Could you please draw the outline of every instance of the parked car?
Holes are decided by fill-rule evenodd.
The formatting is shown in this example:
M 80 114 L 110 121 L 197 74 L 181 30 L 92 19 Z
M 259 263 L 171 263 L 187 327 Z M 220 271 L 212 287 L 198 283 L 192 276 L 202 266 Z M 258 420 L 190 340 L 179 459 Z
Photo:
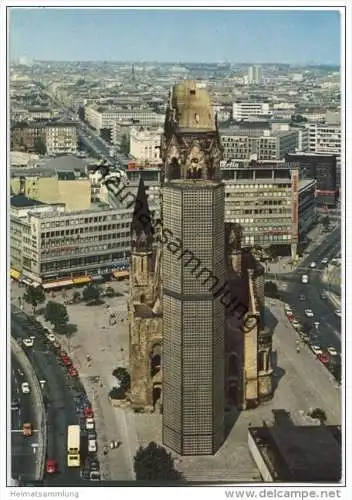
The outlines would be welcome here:
M 336 316 L 341 317 L 341 310 L 339 309 L 338 308 L 335 312 Z
M 321 260 L 321 264 L 326 265 L 327 265 L 329 261 L 328 258 L 324 258 Z
M 299 330 L 301 327 L 301 325 L 299 321 L 295 319 L 292 322 L 292 326 L 297 330 Z
M 72 366 L 72 362 L 70 358 L 67 356 L 66 356 L 62 358 L 62 360 L 65 366 L 68 367 Z
M 88 439 L 88 452 L 91 453 L 95 453 L 97 450 L 96 440 L 94 439 Z
M 322 355 L 323 353 L 323 351 L 322 351 L 320 346 L 318 345 L 311 345 L 311 349 L 314 354 L 318 356 L 318 355 Z
M 69 371 L 70 376 L 72 377 L 76 377 L 78 376 L 78 372 L 76 368 L 72 366 L 70 366 Z
M 84 417 L 87 418 L 94 418 L 94 413 L 92 409 L 93 408 L 88 407 L 84 407 L 83 411 L 84 413 Z
M 314 314 L 312 310 L 310 309 L 305 309 L 305 315 L 310 318 L 315 316 L 314 315 Z
M 322 293 L 321 291 L 320 297 L 322 300 L 326 300 L 328 297 L 327 293 L 323 291 Z
M 309 267 L 313 269 L 316 268 L 316 264 L 313 260 L 313 262 L 311 262 Z
M 95 426 L 95 424 L 94 419 L 89 417 L 90 418 L 86 418 L 85 422 L 85 426 L 86 430 L 94 430 Z

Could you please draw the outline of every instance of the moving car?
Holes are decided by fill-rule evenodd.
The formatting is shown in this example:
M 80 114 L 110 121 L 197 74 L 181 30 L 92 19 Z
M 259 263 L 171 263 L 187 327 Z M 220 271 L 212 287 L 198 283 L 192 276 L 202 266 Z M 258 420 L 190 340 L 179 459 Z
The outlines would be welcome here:
M 28 394 L 30 393 L 30 389 L 29 384 L 28 382 L 23 382 L 21 385 L 21 390 L 23 394 Z
M 327 349 L 327 352 L 332 356 L 337 356 L 337 352 L 336 350 L 333 346 L 329 346 Z
M 32 436 L 33 431 L 31 423 L 24 423 L 23 426 L 23 435 L 26 437 L 28 437 Z
M 322 351 L 320 346 L 318 345 L 312 345 L 310 346 L 313 353 L 318 356 L 318 355 L 322 355 L 323 353 L 323 351 Z
M 16 411 L 18 411 L 20 407 L 18 400 L 12 400 L 11 405 L 11 410 Z
M 306 299 L 305 295 L 300 295 L 299 297 L 300 301 L 305 301 Z
M 320 322 L 316 321 L 313 323 L 313 324 L 316 329 L 318 329 L 320 325 Z
M 86 430 L 94 430 L 95 426 L 94 419 L 90 417 L 88 418 L 86 418 L 85 422 L 85 426 Z
M 315 316 L 314 315 L 314 314 L 312 310 L 310 309 L 305 309 L 305 315 L 310 318 Z
M 335 311 L 336 316 L 341 317 L 341 310 L 339 309 Z
M 326 300 L 328 297 L 327 293 L 323 291 L 322 293 L 321 291 L 320 297 L 322 300 Z
M 47 474 L 53 474 L 57 472 L 58 470 L 58 464 L 56 460 L 52 459 L 47 459 L 46 466 L 46 470 Z
M 311 262 L 309 267 L 313 269 L 316 268 L 316 264 L 313 260 L 313 262 Z
M 328 262 L 328 258 L 324 258 L 321 260 L 321 264 L 325 265 L 328 264 L 329 260 Z
M 34 344 L 34 340 L 31 338 L 27 338 L 23 339 L 23 345 L 26 347 L 33 347 Z
M 303 276 L 302 274 L 301 280 L 302 284 L 308 284 L 309 281 L 308 276 L 309 275 L 304 274 Z

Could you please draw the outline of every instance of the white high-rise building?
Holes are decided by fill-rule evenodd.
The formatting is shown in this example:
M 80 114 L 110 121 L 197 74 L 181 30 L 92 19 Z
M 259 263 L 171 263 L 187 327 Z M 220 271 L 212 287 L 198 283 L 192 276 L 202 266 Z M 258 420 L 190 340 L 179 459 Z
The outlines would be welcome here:
M 261 69 L 259 66 L 249 66 L 248 71 L 248 84 L 260 84 L 262 80 L 262 76 Z

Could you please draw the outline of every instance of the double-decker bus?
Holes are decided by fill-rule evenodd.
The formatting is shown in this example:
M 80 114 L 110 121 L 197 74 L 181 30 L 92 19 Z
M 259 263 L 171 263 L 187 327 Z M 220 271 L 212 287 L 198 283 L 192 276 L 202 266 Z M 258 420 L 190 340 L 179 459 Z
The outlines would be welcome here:
M 80 467 L 80 425 L 70 425 L 68 426 L 67 445 L 67 467 Z

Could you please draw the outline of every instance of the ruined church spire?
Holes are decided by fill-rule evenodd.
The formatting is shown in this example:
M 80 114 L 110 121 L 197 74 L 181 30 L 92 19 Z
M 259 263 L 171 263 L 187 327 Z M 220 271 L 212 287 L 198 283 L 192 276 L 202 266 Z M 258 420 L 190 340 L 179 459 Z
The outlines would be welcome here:
M 131 224 L 131 229 L 132 251 L 151 251 L 152 249 L 154 231 L 145 188 L 142 176 L 140 176 L 140 180 L 136 197 L 134 211 Z

